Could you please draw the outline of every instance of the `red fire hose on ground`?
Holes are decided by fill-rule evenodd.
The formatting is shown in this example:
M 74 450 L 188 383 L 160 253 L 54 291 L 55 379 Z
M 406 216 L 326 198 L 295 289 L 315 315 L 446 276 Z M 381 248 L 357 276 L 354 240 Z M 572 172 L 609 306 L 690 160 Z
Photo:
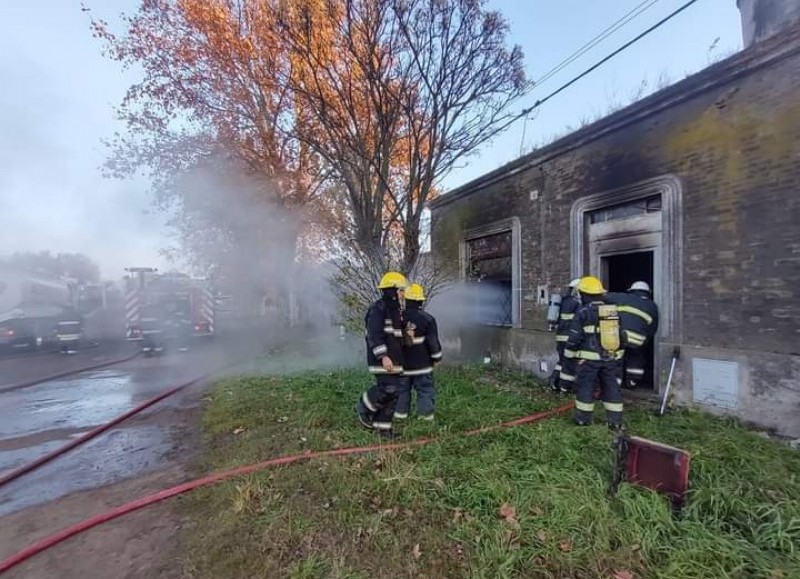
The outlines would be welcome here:
M 362 454 L 383 450 L 391 451 L 425 445 L 435 442 L 437 438 L 422 438 L 407 442 L 335 449 L 324 451 L 310 451 L 300 454 L 281 457 L 216 473 L 142 497 L 66 528 L 18 552 L 0 563 L 0 575 L 32 557 L 74 536 L 97 526 L 153 504 L 190 491 L 200 487 L 211 485 L 233 477 L 249 474 L 272 467 L 286 465 L 315 458 L 344 456 Z M 568 412 L 573 406 L 572 402 L 558 407 L 514 420 L 465 432 L 462 436 L 473 436 L 494 430 L 532 423 L 560 414 Z
M 32 471 L 66 453 L 74 448 L 83 444 L 122 422 L 166 398 L 171 396 L 202 379 L 198 378 L 168 390 L 142 403 L 107 423 L 97 426 L 79 437 L 31 462 L 20 467 L 0 477 L 0 487 L 1 487 Z
M 16 469 L 0 477 L 0 488 L 77 447 L 91 440 L 106 431 L 159 402 L 185 389 L 227 369 L 240 365 L 244 361 L 239 361 L 207 373 L 183 383 L 145 401 L 107 423 L 97 426 L 79 437 L 31 462 Z M 102 365 L 104 366 L 113 364 L 110 362 Z

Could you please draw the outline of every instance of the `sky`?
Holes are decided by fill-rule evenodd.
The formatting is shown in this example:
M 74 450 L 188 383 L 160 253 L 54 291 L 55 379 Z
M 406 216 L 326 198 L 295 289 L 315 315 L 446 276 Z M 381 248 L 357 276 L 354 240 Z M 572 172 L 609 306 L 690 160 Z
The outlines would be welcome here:
M 135 73 L 122 71 L 118 64 L 102 57 L 100 42 L 90 36 L 88 15 L 81 11 L 80 0 L 6 0 L 0 3 L 0 196 L 0 256 L 18 251 L 84 252 L 98 262 L 106 279 L 119 278 L 128 265 L 168 267 L 159 250 L 171 243 L 164 216 L 155 210 L 144 179 L 122 181 L 103 178 L 99 169 L 108 154 L 101 141 L 124 129 L 113 115 L 127 88 L 137 80 Z M 582 119 L 597 117 L 616 104 L 628 102 L 645 79 L 651 88 L 662 75 L 674 82 L 741 48 L 741 30 L 736 0 L 700 0 L 695 5 L 538 109 L 527 122 L 518 122 L 449 175 L 442 184 L 445 190 L 454 188 L 579 125 Z M 510 41 L 523 47 L 528 78 L 538 79 L 597 34 L 640 4 L 641 0 L 488 0 L 488 7 L 503 12 L 510 24 Z M 522 109 L 572 78 L 682 4 L 686 0 L 653 0 L 654 5 L 518 102 Z M 115 22 L 116 14 L 134 11 L 139 0 L 84 0 L 96 16 Z

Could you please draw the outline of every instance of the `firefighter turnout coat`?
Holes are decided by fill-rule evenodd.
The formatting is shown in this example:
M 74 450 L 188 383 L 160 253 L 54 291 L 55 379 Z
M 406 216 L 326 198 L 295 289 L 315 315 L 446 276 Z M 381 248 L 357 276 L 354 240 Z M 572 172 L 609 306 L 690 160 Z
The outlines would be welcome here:
M 606 302 L 616 304 L 619 313 L 621 326 L 626 345 L 635 348 L 643 347 L 658 332 L 659 318 L 658 308 L 654 301 L 642 293 L 635 292 L 619 293 L 607 293 L 605 297 Z
M 406 347 L 404 355 L 404 376 L 416 376 L 432 373 L 433 365 L 442 360 L 442 350 L 438 335 L 437 322 L 433 316 L 421 308 L 420 302 L 407 300 L 404 314 L 406 326 Z
M 562 348 L 568 339 L 568 335 L 571 324 L 576 312 L 580 306 L 580 302 L 577 296 L 569 295 L 562 299 L 559 311 L 559 315 L 556 334 L 556 341 Z
M 403 320 L 402 315 L 392 316 L 392 313 L 384 300 L 378 300 L 371 305 L 365 317 L 367 364 L 370 372 L 377 375 L 386 374 L 402 374 L 404 367 L 403 336 Z M 387 371 L 382 365 L 381 361 L 386 355 L 393 361 L 393 370 Z

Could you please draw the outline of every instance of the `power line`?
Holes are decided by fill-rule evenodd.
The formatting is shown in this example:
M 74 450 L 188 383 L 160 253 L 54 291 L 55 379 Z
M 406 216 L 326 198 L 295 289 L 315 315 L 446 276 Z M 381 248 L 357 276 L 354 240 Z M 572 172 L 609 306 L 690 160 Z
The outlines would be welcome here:
M 502 126 L 497 131 L 498 133 L 506 129 L 512 124 L 527 115 L 589 74 L 640 40 L 645 37 L 700 0 L 690 0 L 632 39 L 624 44 L 572 79 L 544 97 L 537 100 L 534 104 L 529 107 L 524 109 L 512 117 Z
M 557 74 L 618 30 L 659 2 L 661 0 L 643 0 L 642 2 L 624 14 L 616 21 L 599 32 L 592 38 L 563 60 L 554 66 L 549 70 L 540 78 L 531 84 L 532 89 L 546 82 L 556 74 Z M 527 132 L 529 116 L 525 114 L 525 120 L 522 125 L 522 136 L 519 142 L 519 154 L 522 155 L 525 144 L 525 136 Z M 514 100 L 517 100 L 529 92 L 526 91 Z
M 550 69 L 541 77 L 532 83 L 531 88 L 538 87 L 603 41 L 630 22 L 639 16 L 661 0 L 644 0 L 622 16 L 616 21 L 599 32 L 592 38 Z M 529 116 L 525 115 L 520 143 L 520 148 L 519 155 L 523 154 L 525 140 Z
M 534 83 L 534 87 L 540 85 L 548 80 L 595 46 L 658 3 L 661 0 L 645 0 L 625 14 L 615 22 L 600 32 L 570 55 L 552 68 Z

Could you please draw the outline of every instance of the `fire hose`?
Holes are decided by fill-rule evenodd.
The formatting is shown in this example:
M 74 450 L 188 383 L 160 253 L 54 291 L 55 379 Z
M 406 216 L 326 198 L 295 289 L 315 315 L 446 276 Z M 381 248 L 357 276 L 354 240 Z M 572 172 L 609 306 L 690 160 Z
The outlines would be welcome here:
M 174 387 L 145 401 L 108 422 L 100 425 L 90 430 L 79 437 L 29 463 L 22 466 L 0 477 L 0 488 L 7 484 L 47 463 L 96 437 L 102 433 L 116 426 L 124 421 L 161 401 L 189 387 L 225 370 L 241 364 L 245 361 L 239 361 L 207 373 Z M 113 364 L 109 362 L 102 366 Z
M 343 448 L 319 451 L 309 451 L 299 454 L 280 457 L 257 463 L 219 472 L 144 496 L 68 527 L 35 543 L 0 562 L 0 574 L 8 571 L 32 557 L 72 537 L 97 526 L 148 506 L 201 487 L 208 486 L 238 476 L 246 475 L 272 467 L 287 465 L 316 458 L 335 457 L 363 454 L 378 451 L 392 451 L 427 445 L 439 440 L 435 437 L 417 439 L 406 442 Z M 558 407 L 513 420 L 464 432 L 461 436 L 474 436 L 502 428 L 507 428 L 540 421 L 550 417 L 568 412 L 574 406 L 571 402 Z
M 100 425 L 90 430 L 79 437 L 31 462 L 20 467 L 0 477 L 0 487 L 5 485 L 51 461 L 76 447 L 85 443 L 127 419 L 202 379 L 198 378 L 170 389 L 148 400 L 115 418 L 109 422 Z

